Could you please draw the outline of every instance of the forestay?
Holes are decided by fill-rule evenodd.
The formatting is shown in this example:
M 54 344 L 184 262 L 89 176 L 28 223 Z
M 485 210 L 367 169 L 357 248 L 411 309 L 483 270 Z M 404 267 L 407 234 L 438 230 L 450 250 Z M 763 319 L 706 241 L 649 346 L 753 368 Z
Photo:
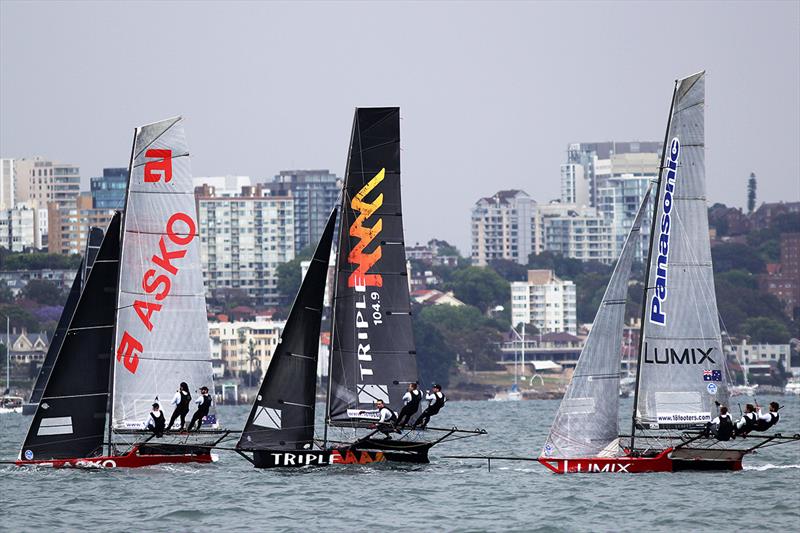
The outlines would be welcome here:
M 639 208 L 602 300 L 589 335 L 583 348 L 570 383 L 559 408 L 542 452 L 545 457 L 559 458 L 590 457 L 598 455 L 619 436 L 618 412 L 619 408 L 619 390 L 624 320 L 628 289 L 633 260 L 640 245 L 640 230 L 644 213 L 647 209 L 650 192 L 649 188 Z
M 213 392 L 211 359 L 199 246 L 198 228 L 189 156 L 182 119 L 179 117 L 136 128 L 131 159 L 123 234 L 119 305 L 117 316 L 113 393 L 113 428 L 143 428 L 153 401 L 168 404 L 181 381 L 186 381 L 193 392 L 206 385 Z M 215 417 L 213 409 L 205 423 L 214 425 Z
M 330 215 L 307 272 L 292 307 L 279 343 L 274 352 L 263 381 L 237 446 L 241 450 L 295 450 L 310 449 L 313 444 L 315 415 L 316 375 L 319 349 L 321 318 L 332 241 L 336 217 L 335 209 Z
M 402 221 L 400 173 L 400 147 L 399 108 L 358 108 L 355 113 L 340 218 L 335 292 L 328 419 L 335 425 L 353 425 L 375 416 L 374 401 L 383 400 L 396 410 L 402 406 L 402 397 L 408 383 L 417 381 L 417 367 L 410 312 L 410 304 Z
M 649 257 L 649 277 L 647 284 L 635 419 L 639 426 L 654 429 L 700 425 L 711 419 L 715 400 L 726 404 L 729 397 L 720 334 L 709 240 L 705 183 L 704 126 L 705 72 L 677 81 L 656 199 L 654 232 Z

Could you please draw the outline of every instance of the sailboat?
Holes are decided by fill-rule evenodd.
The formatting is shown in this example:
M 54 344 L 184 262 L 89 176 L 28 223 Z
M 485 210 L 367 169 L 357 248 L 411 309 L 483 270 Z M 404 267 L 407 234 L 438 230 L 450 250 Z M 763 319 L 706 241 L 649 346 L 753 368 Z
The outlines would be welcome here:
M 264 468 L 396 461 L 427 464 L 430 448 L 458 433 L 468 436 L 486 431 L 427 428 L 439 436 L 426 441 L 421 430 L 401 430 L 392 439 L 376 438 L 375 424 L 379 416 L 374 402 L 381 400 L 397 412 L 403 405 L 402 398 L 409 384 L 419 382 L 411 319 L 411 310 L 403 235 L 400 178 L 400 149 L 399 108 L 356 108 L 340 209 L 335 282 L 333 296 L 332 333 L 323 439 L 314 439 L 314 403 L 319 334 L 326 274 L 334 228 L 334 213 L 330 217 L 294 305 L 236 449 L 240 452 L 252 452 L 254 466 Z
M 759 449 L 800 438 L 752 433 L 747 439 L 721 441 L 705 436 L 703 428 L 729 400 L 729 381 L 722 347 L 711 258 L 705 190 L 704 133 L 705 71 L 675 82 L 655 194 L 646 273 L 630 435 L 619 435 L 618 390 L 621 361 L 621 341 L 628 280 L 647 198 L 643 201 L 619 258 L 573 376 L 538 461 L 556 473 L 589 472 L 631 473 L 688 470 L 741 470 L 744 455 Z
M 29 400 L 22 407 L 22 415 L 33 415 L 42 397 L 43 392 L 51 372 L 57 355 L 63 342 L 67 328 L 77 305 L 82 290 L 100 247 L 104 235 L 103 228 L 90 227 L 88 232 L 84 255 L 77 271 L 56 328 L 47 351 L 45 358 L 37 376 Z
M 108 227 L 64 335 L 16 464 L 61 467 L 138 467 L 165 463 L 212 462 L 210 448 L 229 433 L 219 429 L 214 410 L 203 421 L 206 428 L 191 434 L 169 432 L 157 439 L 145 429 L 152 403 L 157 402 L 166 408 L 179 382 L 186 381 L 192 387 L 208 386 L 213 391 L 212 375 L 195 208 L 188 153 L 182 119 L 178 117 L 136 128 L 134 136 L 124 214 L 117 212 Z

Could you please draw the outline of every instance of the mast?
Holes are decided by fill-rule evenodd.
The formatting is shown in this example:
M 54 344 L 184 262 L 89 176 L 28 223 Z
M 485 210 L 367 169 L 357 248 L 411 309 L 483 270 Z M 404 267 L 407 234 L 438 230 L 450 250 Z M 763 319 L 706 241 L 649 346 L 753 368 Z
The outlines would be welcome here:
M 658 177 L 656 184 L 656 193 L 654 199 L 648 250 L 648 254 L 645 260 L 644 284 L 641 319 L 639 333 L 639 342 L 637 358 L 636 379 L 634 390 L 634 397 L 632 414 L 630 450 L 633 452 L 635 439 L 636 421 L 642 360 L 642 354 L 644 335 L 644 331 L 647 309 L 648 284 L 650 276 L 651 259 L 654 245 L 654 237 L 656 233 L 658 207 L 660 199 L 662 178 L 665 167 L 665 161 L 668 142 L 679 81 L 675 79 L 673 92 L 663 144 Z

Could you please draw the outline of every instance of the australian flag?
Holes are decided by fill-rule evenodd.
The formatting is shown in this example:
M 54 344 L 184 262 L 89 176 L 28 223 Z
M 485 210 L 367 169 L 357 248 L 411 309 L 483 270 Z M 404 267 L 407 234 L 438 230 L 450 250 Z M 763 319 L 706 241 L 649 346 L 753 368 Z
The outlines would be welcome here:
M 703 381 L 715 382 L 722 381 L 722 374 L 721 370 L 703 370 Z

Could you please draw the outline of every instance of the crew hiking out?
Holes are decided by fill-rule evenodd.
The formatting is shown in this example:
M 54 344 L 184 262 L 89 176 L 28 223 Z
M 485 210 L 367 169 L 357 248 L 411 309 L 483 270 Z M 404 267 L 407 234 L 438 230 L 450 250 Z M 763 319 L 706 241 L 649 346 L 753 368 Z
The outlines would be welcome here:
M 152 431 L 156 438 L 162 438 L 165 428 L 165 417 L 158 403 L 153 403 L 151 412 L 149 415 L 146 425 L 146 429 Z
M 385 435 L 387 439 L 391 438 L 390 433 L 395 431 L 395 427 L 398 417 L 396 413 L 385 405 L 385 403 L 381 400 L 376 401 L 376 407 L 379 414 L 379 418 L 376 426 L 378 431 L 379 431 Z
M 432 391 L 428 393 L 425 398 L 429 403 L 427 407 L 417 419 L 412 426 L 414 429 L 418 428 L 425 429 L 430 420 L 431 417 L 439 413 L 439 412 L 445 404 L 447 400 L 439 384 L 433 384 Z
M 403 398 L 404 405 L 399 414 L 397 422 L 397 427 L 403 427 L 408 424 L 412 416 L 415 415 L 419 408 L 422 397 L 421 391 L 418 390 L 418 386 L 415 382 L 408 385 L 408 391 L 404 394 Z
M 194 426 L 195 422 L 197 422 L 197 431 L 201 429 L 203 418 L 209 414 L 209 411 L 212 404 L 212 400 L 207 387 L 204 386 L 200 388 L 201 395 L 194 401 L 198 406 L 197 410 L 194 414 L 188 426 L 188 430 L 191 431 Z
M 189 388 L 186 382 L 181 382 L 179 388 L 176 392 L 172 400 L 171 404 L 175 406 L 168 425 L 166 429 L 170 430 L 178 417 L 180 418 L 180 431 L 183 431 L 185 426 L 185 419 L 189 411 L 191 396 L 189 392 Z

